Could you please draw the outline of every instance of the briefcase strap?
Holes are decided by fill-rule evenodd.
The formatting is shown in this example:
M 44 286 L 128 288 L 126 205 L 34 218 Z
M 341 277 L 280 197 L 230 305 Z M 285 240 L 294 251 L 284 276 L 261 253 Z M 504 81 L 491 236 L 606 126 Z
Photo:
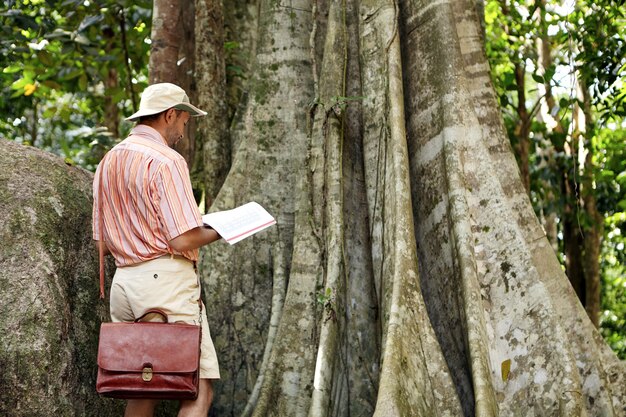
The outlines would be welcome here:
M 99 272 L 100 294 L 100 299 L 105 299 L 105 292 L 104 288 L 105 280 L 104 255 L 104 244 L 105 246 L 104 237 L 103 223 L 102 202 L 102 190 L 103 186 L 102 182 L 103 176 L 102 177 L 103 166 L 101 166 L 99 172 L 98 191 L 97 189 L 98 197 L 98 205 L 97 209 L 98 215 L 98 224 L 100 236 L 100 240 L 98 241 L 99 263 Z

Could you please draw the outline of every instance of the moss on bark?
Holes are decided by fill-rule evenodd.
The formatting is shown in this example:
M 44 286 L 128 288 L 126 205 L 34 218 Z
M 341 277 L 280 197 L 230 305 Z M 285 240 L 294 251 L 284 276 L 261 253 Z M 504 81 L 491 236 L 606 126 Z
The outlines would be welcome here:
M 97 257 L 91 239 L 91 174 L 83 170 L 67 166 L 61 159 L 35 149 L 0 140 L 0 239 L 3 243 L 0 249 L 0 332 L 3 336 L 0 346 L 0 414 L 8 416 L 43 415 L 76 416 L 103 416 L 119 413 L 120 404 L 99 398 L 95 392 L 97 341 L 99 324 L 107 314 L 105 304 L 98 300 Z

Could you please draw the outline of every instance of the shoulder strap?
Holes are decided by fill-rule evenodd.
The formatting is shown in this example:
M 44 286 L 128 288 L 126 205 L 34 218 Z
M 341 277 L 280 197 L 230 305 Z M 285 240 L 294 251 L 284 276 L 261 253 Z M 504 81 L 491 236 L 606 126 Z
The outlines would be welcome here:
M 101 166 L 99 172 L 98 191 L 97 189 L 98 197 L 98 205 L 97 209 L 98 215 L 98 226 L 100 234 L 100 240 L 98 241 L 99 263 L 99 270 L 100 292 L 100 299 L 105 299 L 105 294 L 104 285 L 105 279 L 104 256 L 104 244 L 105 246 L 104 237 L 103 223 L 102 200 L 102 190 L 103 186 L 102 181 L 102 176 L 103 166 Z

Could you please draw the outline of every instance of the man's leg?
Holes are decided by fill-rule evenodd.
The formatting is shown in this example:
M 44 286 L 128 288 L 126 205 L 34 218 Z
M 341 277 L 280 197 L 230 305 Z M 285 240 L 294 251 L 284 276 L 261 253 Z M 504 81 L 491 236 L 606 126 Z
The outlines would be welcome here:
M 134 399 L 127 401 L 127 405 L 125 411 L 124 417 L 152 417 L 158 400 L 148 399 Z
M 187 400 L 181 401 L 181 407 L 178 414 L 178 417 L 206 417 L 211 406 L 213 395 L 212 380 L 206 379 L 200 379 L 198 396 L 196 400 Z

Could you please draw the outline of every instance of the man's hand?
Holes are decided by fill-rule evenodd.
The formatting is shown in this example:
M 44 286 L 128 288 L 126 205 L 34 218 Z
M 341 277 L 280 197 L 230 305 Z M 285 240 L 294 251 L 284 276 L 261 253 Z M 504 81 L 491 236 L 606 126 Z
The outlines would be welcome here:
M 214 229 L 204 226 L 197 227 L 186 232 L 169 241 L 169 245 L 178 252 L 181 252 L 195 249 L 220 239 L 221 237 Z

